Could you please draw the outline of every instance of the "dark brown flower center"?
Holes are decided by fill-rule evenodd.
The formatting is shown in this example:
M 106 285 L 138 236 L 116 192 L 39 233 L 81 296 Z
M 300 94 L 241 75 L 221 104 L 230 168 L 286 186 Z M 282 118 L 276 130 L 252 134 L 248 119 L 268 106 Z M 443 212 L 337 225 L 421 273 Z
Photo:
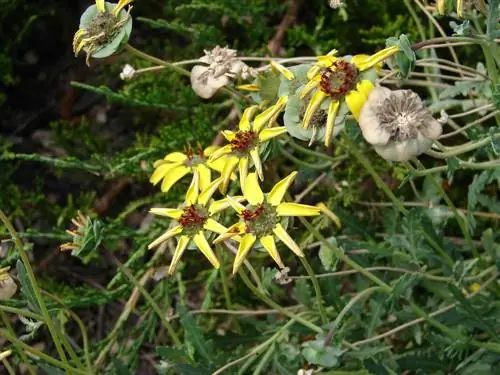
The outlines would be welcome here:
M 256 206 L 249 205 L 245 210 L 243 210 L 240 216 L 245 222 L 247 229 L 247 231 L 255 234 L 257 238 L 272 234 L 272 230 L 275 228 L 278 221 L 277 213 L 275 207 L 272 206 L 266 203 Z
M 178 220 L 179 224 L 183 227 L 183 232 L 187 235 L 193 235 L 197 233 L 202 230 L 205 223 L 208 217 L 208 212 L 204 207 L 197 205 L 191 205 L 185 207 L 182 214 Z
M 184 152 L 188 159 L 184 162 L 186 166 L 192 167 L 205 162 L 206 160 L 203 149 L 200 144 L 199 146 L 198 144 L 196 151 L 190 146 L 185 147 Z
M 334 100 L 338 100 L 356 87 L 358 71 L 356 67 L 351 63 L 342 59 L 338 59 L 329 67 L 324 69 L 321 74 L 320 89 Z
M 233 152 L 242 153 L 248 153 L 255 145 L 258 136 L 255 132 L 251 131 L 238 131 L 235 135 L 234 139 L 230 141 L 231 148 Z

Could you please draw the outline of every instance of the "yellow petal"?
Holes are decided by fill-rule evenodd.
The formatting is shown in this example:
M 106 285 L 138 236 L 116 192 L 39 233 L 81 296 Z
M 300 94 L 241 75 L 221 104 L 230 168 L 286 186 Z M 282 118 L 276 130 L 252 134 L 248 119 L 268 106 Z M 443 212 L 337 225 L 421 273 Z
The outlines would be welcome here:
M 321 76 L 319 75 L 315 75 L 317 76 L 312 77 L 308 83 L 302 88 L 299 94 L 299 99 L 303 99 L 314 89 L 318 87 L 321 80 Z
M 173 258 L 170 265 L 168 272 L 169 275 L 172 275 L 174 273 L 178 263 L 186 248 L 190 241 L 190 238 L 187 236 L 181 236 L 178 241 L 177 246 L 174 252 Z
M 245 210 L 245 206 L 244 206 L 237 200 L 230 196 L 227 196 L 227 203 L 239 214 L 240 214 Z M 246 200 L 246 197 L 245 198 Z
M 330 146 L 334 129 L 334 125 L 336 116 L 339 108 L 339 101 L 332 101 L 329 105 L 326 126 L 325 138 L 324 143 L 326 147 Z
M 280 126 L 282 127 L 277 127 L 267 128 L 261 131 L 258 136 L 259 140 L 259 141 L 264 142 L 268 140 L 276 137 L 287 132 L 287 130 L 285 126 Z
M 169 162 L 173 162 L 180 163 L 185 161 L 188 159 L 186 155 L 184 153 L 178 152 L 174 152 L 167 154 L 164 159 L 165 160 Z
M 211 172 L 209 168 L 203 164 L 198 164 L 194 169 L 195 173 L 197 173 L 199 177 L 199 185 L 200 191 L 202 191 L 206 189 L 210 184 L 211 180 Z
M 288 176 L 276 183 L 268 195 L 267 202 L 274 206 L 278 206 L 281 202 L 288 189 L 293 182 L 299 172 L 295 171 L 288 175 Z
M 226 232 L 223 233 L 216 238 L 213 242 L 213 243 L 217 244 L 226 240 L 231 239 L 235 239 L 246 232 L 246 226 L 243 222 L 238 222 L 229 227 Z M 241 237 L 240 240 L 241 242 Z
M 209 157 L 210 156 L 216 151 L 221 148 L 218 146 L 209 146 L 203 150 L 203 154 L 205 157 Z
M 322 214 L 326 215 L 328 217 L 336 224 L 338 228 L 341 228 L 341 222 L 337 215 L 333 212 L 323 203 L 319 203 L 315 206 L 318 207 Z
M 218 178 L 211 183 L 200 193 L 197 203 L 203 206 L 205 206 L 211 198 L 219 186 L 222 182 L 222 178 Z
M 284 265 L 277 250 L 276 245 L 274 239 L 272 235 L 268 235 L 261 238 L 260 237 L 260 242 L 262 245 L 271 256 L 276 263 L 277 263 L 280 268 L 284 268 Z
M 208 218 L 205 223 L 203 227 L 206 230 L 208 230 L 212 232 L 220 234 L 224 233 L 228 231 L 228 228 L 219 223 L 215 220 L 211 218 Z
M 168 230 L 163 234 L 148 245 L 148 249 L 151 249 L 155 247 L 173 237 L 181 233 L 183 229 L 182 226 L 178 225 Z
M 456 3 L 457 12 L 457 16 L 461 18 L 463 17 L 463 0 L 457 0 Z M 498 18 L 497 21 L 498 23 Z
M 275 69 L 280 73 L 288 80 L 293 80 L 295 77 L 293 73 L 288 69 L 282 65 L 272 60 L 270 62 L 271 67 Z
M 399 51 L 399 47 L 395 46 L 391 46 L 380 51 L 372 55 L 366 59 L 362 59 L 358 62 L 355 55 L 352 60 L 351 60 L 356 67 L 361 71 L 369 69 L 378 64 L 382 62 L 391 56 L 395 53 Z
M 278 205 L 276 209 L 278 216 L 316 216 L 320 214 L 320 209 L 317 207 L 308 205 L 289 202 L 285 202 L 287 203 L 282 203 Z
M 235 135 L 236 133 L 230 130 L 225 130 L 221 131 L 222 135 L 226 138 L 227 141 L 231 142 L 235 137 Z
M 221 176 L 223 180 L 219 188 L 222 194 L 226 194 L 225 193 L 229 184 L 230 178 L 234 170 L 239 162 L 239 158 L 235 156 L 231 156 L 233 157 L 228 157 L 225 161 L 224 167 L 222 171 Z
M 248 157 L 242 157 L 239 161 L 239 170 L 240 186 L 244 185 L 243 184 L 243 183 L 247 177 L 248 173 L 248 167 L 249 161 Z
M 314 94 L 309 102 L 304 115 L 303 122 L 303 127 L 307 129 L 309 125 L 313 115 L 323 102 L 328 96 L 327 94 L 320 90 L 317 90 L 315 94 Z
M 223 156 L 232 152 L 232 149 L 230 144 L 229 144 L 227 145 L 226 145 L 213 152 L 210 156 L 209 161 L 214 161 L 218 159 Z
M 264 195 L 259 185 L 257 175 L 256 173 L 250 173 L 242 184 L 242 188 L 243 194 L 249 203 L 255 206 L 262 204 L 264 200 Z
M 261 160 L 259 154 L 258 147 L 256 147 L 250 151 L 250 155 L 252 159 L 257 173 L 260 179 L 262 180 L 264 179 L 263 174 L 262 165 Z
M 117 17 L 122 9 L 127 5 L 131 3 L 134 0 L 119 0 L 118 4 L 115 7 L 113 11 L 114 16 Z
M 360 113 L 363 106 L 366 101 L 366 96 L 363 94 L 355 90 L 352 90 L 346 95 L 345 100 L 348 107 L 351 112 L 357 121 L 359 119 Z
M 199 192 L 199 178 L 198 173 L 194 173 L 192 181 L 186 193 L 186 197 L 185 201 L 186 205 L 192 205 L 196 203 L 198 198 Z
M 239 130 L 243 131 L 247 131 L 251 130 L 251 126 L 250 122 L 251 118 L 253 118 L 255 112 L 257 111 L 258 107 L 259 106 L 255 105 L 246 108 L 239 123 Z
M 254 122 L 253 120 L 252 130 L 258 133 L 265 127 L 265 125 L 269 123 L 270 119 L 274 117 L 278 113 L 280 112 L 286 103 L 286 99 L 283 98 L 289 98 L 286 96 L 281 98 L 280 98 L 276 104 L 270 107 L 255 117 Z
M 362 81 L 358 82 L 356 90 L 364 95 L 365 95 L 366 99 L 367 99 L 372 90 L 375 88 L 374 84 L 369 80 L 360 80 Z
M 155 215 L 168 217 L 177 220 L 179 219 L 183 212 L 183 210 L 181 209 L 167 208 L 152 208 L 148 211 Z
M 223 199 L 219 200 L 212 203 L 209 208 L 209 215 L 213 215 L 228 208 L 229 207 L 231 207 L 230 201 L 227 197 Z M 239 203 L 246 200 L 243 196 L 234 196 L 230 198 Z
M 245 259 L 248 253 L 252 247 L 256 240 L 256 236 L 250 233 L 246 233 L 248 234 L 244 235 L 239 245 L 239 247 L 234 261 L 233 268 L 233 276 L 237 272 L 239 268 Z
M 321 69 L 322 68 L 331 66 L 331 65 L 338 59 L 333 56 L 338 52 L 335 48 L 323 56 L 319 56 L 318 58 L 318 62 L 314 67 L 310 68 L 307 74 L 308 79 L 311 79 L 318 74 Z
M 295 242 L 288 234 L 279 222 L 273 230 L 274 234 L 291 250 L 297 255 L 301 257 L 305 256 L 304 255 L 300 248 L 298 246 Z
M 437 10 L 439 15 L 444 15 L 445 11 L 445 8 L 446 0 L 437 0 Z
M 205 256 L 210 262 L 213 266 L 213 267 L 218 269 L 220 266 L 219 262 L 212 249 L 205 237 L 203 231 L 198 232 L 193 238 L 193 240 L 199 249 Z
M 165 163 L 156 167 L 156 168 L 150 178 L 150 182 L 155 185 L 165 177 L 170 170 L 180 165 L 178 164 L 169 163 Z
M 95 2 L 98 10 L 100 13 L 104 13 L 106 10 L 105 4 L 105 0 L 96 0 Z
M 247 91 L 256 92 L 260 91 L 260 86 L 259 86 L 256 84 L 247 84 L 243 85 L 237 85 L 236 88 L 242 90 Z
M 162 192 L 168 192 L 173 185 L 187 174 L 190 172 L 190 168 L 183 165 L 180 165 L 170 170 L 169 172 L 164 178 L 162 182 L 161 187 Z

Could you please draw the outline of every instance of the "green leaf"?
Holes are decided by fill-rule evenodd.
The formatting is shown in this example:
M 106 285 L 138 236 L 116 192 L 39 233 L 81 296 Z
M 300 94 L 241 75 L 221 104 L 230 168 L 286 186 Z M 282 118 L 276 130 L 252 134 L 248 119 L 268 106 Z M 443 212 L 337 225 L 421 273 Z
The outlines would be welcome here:
M 312 341 L 308 341 L 302 344 L 302 354 L 306 360 L 310 363 L 328 368 L 332 368 L 338 364 L 338 360 L 343 351 L 340 348 L 327 346 L 328 347 L 324 347 L 324 339 L 320 339 Z
M 495 179 L 500 178 L 500 169 L 496 169 L 494 170 L 487 170 L 475 175 L 472 182 L 469 186 L 468 193 L 468 212 L 467 217 L 471 229 L 475 229 L 476 221 L 473 215 L 473 212 L 479 202 L 479 196 L 481 192 L 488 184 L 492 183 Z
M 165 346 L 161 346 L 156 348 L 156 352 L 161 358 L 170 362 L 177 363 L 182 362 L 180 361 L 186 360 L 187 356 L 184 350 Z
M 486 24 L 487 24 L 487 29 L 486 33 L 489 38 L 493 40 L 496 36 L 498 32 L 498 27 L 499 25 L 498 20 L 500 16 L 500 0 L 489 0 L 489 7 L 488 16 Z
M 296 280 L 295 285 L 293 290 L 294 298 L 300 303 L 305 306 L 311 306 L 313 300 L 312 293 L 308 280 L 304 279 L 300 279 Z
M 34 312 L 41 313 L 38 300 L 37 299 L 30 281 L 28 277 L 26 269 L 24 265 L 21 260 L 17 260 L 16 265 L 16 269 L 18 274 L 18 278 L 21 285 L 21 292 L 25 299 L 27 300 L 28 308 Z
M 38 365 L 42 370 L 45 374 L 50 375 L 63 375 L 67 374 L 67 372 L 62 370 L 62 369 L 55 367 L 49 364 L 43 362 L 39 362 Z
M 339 259 L 335 257 L 333 252 L 331 248 L 322 243 L 320 247 L 318 255 L 323 266 L 326 271 L 331 271 L 335 270 Z M 338 244 L 335 237 L 331 237 L 326 240 L 333 245 L 338 248 Z
M 495 242 L 495 237 L 492 228 L 488 228 L 487 230 L 483 231 L 481 238 L 481 242 L 485 250 L 494 261 L 496 261 L 500 259 L 500 246 L 499 244 Z
M 213 341 L 206 339 L 203 333 L 198 325 L 192 315 L 188 314 L 188 311 L 185 306 L 179 304 L 178 309 L 178 313 L 180 317 L 180 321 L 185 331 L 185 338 L 186 342 L 190 344 L 195 349 L 196 353 L 205 359 L 208 363 L 212 362 L 214 354 Z

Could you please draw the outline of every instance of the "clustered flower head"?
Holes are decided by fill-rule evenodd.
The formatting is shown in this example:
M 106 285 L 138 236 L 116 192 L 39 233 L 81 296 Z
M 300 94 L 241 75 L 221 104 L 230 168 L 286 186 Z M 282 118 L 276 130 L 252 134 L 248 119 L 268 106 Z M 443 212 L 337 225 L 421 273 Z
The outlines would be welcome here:
M 192 68 L 191 75 L 191 85 L 196 94 L 205 99 L 212 97 L 220 88 L 229 84 L 231 79 L 239 77 L 244 80 L 248 79 L 255 75 L 255 71 L 239 59 L 238 59 L 236 50 L 225 47 L 216 46 L 213 50 L 204 50 L 205 55 L 198 60 L 207 65 L 196 65 Z
M 436 139 L 441 135 L 442 129 L 441 123 L 435 119 L 417 94 L 410 90 L 390 90 L 384 87 L 375 87 L 360 112 L 359 123 L 363 136 L 367 142 L 373 145 L 377 153 L 387 160 L 396 161 L 406 161 L 428 150 Z
M 134 0 L 120 0 L 117 4 L 106 2 L 103 0 L 96 0 L 95 5 L 89 6 L 81 16 L 79 30 L 75 33 L 73 41 L 73 50 L 76 57 L 83 49 L 86 53 L 86 63 L 90 66 L 90 57 L 97 58 L 102 58 L 107 57 L 117 52 L 122 45 L 127 42 L 132 28 L 132 20 L 130 16 L 131 6 L 127 11 L 123 9 Z

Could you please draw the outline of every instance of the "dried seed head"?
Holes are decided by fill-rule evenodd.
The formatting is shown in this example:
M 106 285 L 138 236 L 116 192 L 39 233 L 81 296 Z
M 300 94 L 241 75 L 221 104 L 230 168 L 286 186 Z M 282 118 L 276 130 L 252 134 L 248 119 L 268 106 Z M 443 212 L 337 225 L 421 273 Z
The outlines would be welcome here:
M 377 87 L 371 92 L 367 101 L 361 111 L 359 122 L 365 140 L 375 146 L 375 150 L 386 159 L 396 161 L 405 161 L 426 151 L 441 134 L 442 128 L 440 123 L 436 120 L 417 94 L 410 90 L 396 90 L 392 91 L 383 87 Z

